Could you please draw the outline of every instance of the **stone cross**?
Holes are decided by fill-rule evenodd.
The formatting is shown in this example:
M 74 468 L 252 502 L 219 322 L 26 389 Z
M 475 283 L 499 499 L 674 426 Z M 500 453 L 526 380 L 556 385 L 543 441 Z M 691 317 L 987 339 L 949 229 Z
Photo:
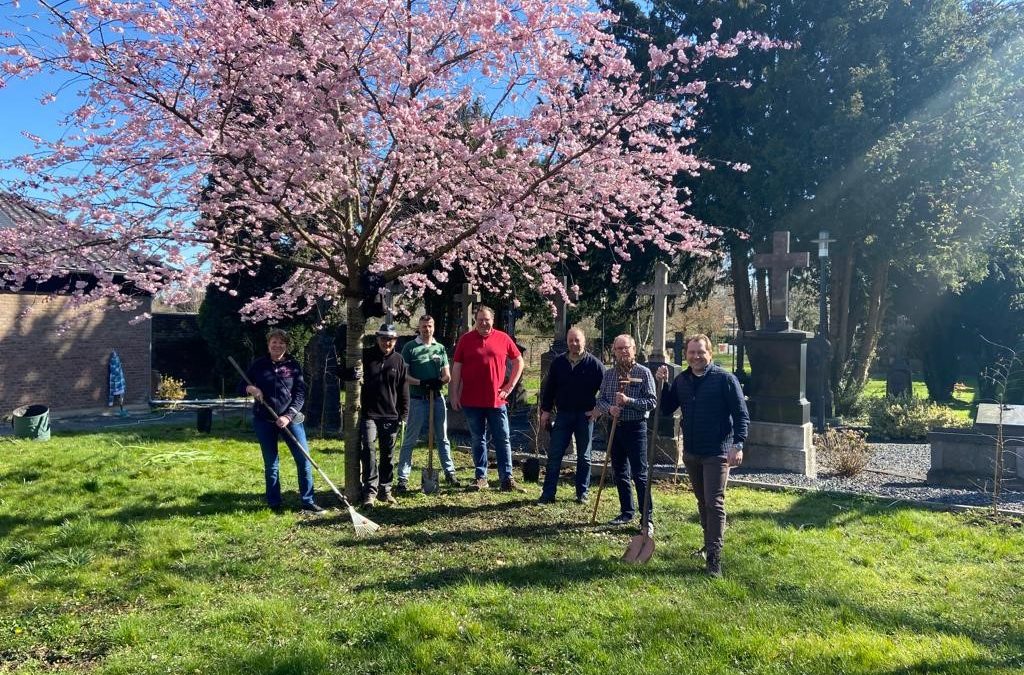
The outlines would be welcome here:
M 465 282 L 462 286 L 462 292 L 454 296 L 455 300 L 460 303 L 461 309 L 462 324 L 460 327 L 461 332 L 464 333 L 472 329 L 474 325 L 474 303 L 480 302 L 481 298 L 480 294 L 473 291 L 472 285 Z
M 809 266 L 809 252 L 789 252 L 790 233 L 786 231 L 775 231 L 773 235 L 773 246 L 771 254 L 758 254 L 754 256 L 754 267 L 758 269 L 768 269 L 770 276 L 770 303 L 769 320 L 766 329 L 770 331 L 785 331 L 792 327 L 788 315 L 789 277 L 791 270 Z
M 655 265 L 654 283 L 643 285 L 637 288 L 638 295 L 651 295 L 654 301 L 653 318 L 653 349 L 647 361 L 666 363 L 665 346 L 665 335 L 667 319 L 667 298 L 678 296 L 686 291 L 686 285 L 681 283 L 668 283 L 669 268 L 667 264 L 659 261 Z
M 394 323 L 394 295 L 402 292 L 402 286 L 396 282 L 380 287 L 378 294 L 381 306 L 384 310 L 385 314 L 385 322 L 389 325 Z

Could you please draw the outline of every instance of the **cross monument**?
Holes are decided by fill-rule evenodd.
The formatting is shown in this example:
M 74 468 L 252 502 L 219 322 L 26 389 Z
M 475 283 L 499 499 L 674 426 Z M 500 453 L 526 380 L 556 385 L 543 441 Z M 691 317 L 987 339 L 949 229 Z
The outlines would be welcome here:
M 789 276 L 792 270 L 809 266 L 809 252 L 790 252 L 790 233 L 786 231 L 775 231 L 773 235 L 772 253 L 754 255 L 754 268 L 768 270 L 770 275 L 770 307 L 768 324 L 765 328 L 770 331 L 786 331 L 792 328 L 788 315 Z
M 686 291 L 686 285 L 682 283 L 668 283 L 669 267 L 664 262 L 658 261 L 655 265 L 654 283 L 639 286 L 637 290 L 638 294 L 652 296 L 654 301 L 653 316 L 653 348 L 648 360 L 653 363 L 667 363 L 665 351 L 665 335 L 667 319 L 667 302 L 668 298 L 680 295 Z

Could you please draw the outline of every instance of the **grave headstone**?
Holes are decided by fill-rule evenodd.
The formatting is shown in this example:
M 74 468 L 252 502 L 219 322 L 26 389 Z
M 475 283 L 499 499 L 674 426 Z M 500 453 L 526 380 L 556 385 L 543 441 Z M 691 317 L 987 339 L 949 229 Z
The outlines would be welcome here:
M 554 330 L 552 343 L 547 351 L 541 355 L 541 384 L 545 381 L 552 362 L 558 355 L 566 353 L 568 349 L 566 338 L 568 330 L 568 319 L 567 304 L 564 298 L 558 293 L 549 298 L 555 306 Z M 567 287 L 568 277 L 561 277 L 562 287 Z
M 928 482 L 958 487 L 981 488 L 991 491 L 996 457 L 996 438 L 1001 424 L 1004 442 L 1003 463 L 1003 487 L 1024 488 L 1024 405 L 979 404 L 973 429 L 937 429 L 927 433 L 930 446 L 931 464 L 927 477 Z
M 774 232 L 772 253 L 754 256 L 754 267 L 768 270 L 770 274 L 770 303 L 769 319 L 764 329 L 744 332 L 743 341 L 751 366 L 750 383 L 745 387 L 751 419 L 751 428 L 746 442 L 750 452 L 745 454 L 744 467 L 784 470 L 816 476 L 816 463 L 812 442 L 813 428 L 810 422 L 810 404 L 806 397 L 807 345 L 809 334 L 792 328 L 788 315 L 789 301 L 789 276 L 792 270 L 809 265 L 809 254 L 789 252 L 790 233 Z
M 654 279 L 652 284 L 641 285 L 636 292 L 641 295 L 649 295 L 653 297 L 652 338 L 652 349 L 644 364 L 654 372 L 664 364 L 670 373 L 667 381 L 671 382 L 682 370 L 680 366 L 669 361 L 665 350 L 666 342 L 667 308 L 668 299 L 680 295 L 686 291 L 686 285 L 681 283 L 669 283 L 669 266 L 660 261 L 655 264 Z M 652 425 L 657 424 L 658 440 L 654 450 L 654 460 L 656 464 L 677 464 L 680 458 L 680 447 L 681 440 L 677 431 L 677 415 L 663 416 L 656 412 L 650 416 Z
M 458 327 L 458 333 L 455 337 L 455 342 L 463 334 L 473 328 L 474 324 L 474 304 L 480 302 L 481 298 L 479 293 L 474 291 L 472 285 L 468 283 L 463 283 L 461 292 L 453 297 L 460 304 L 460 320 L 461 324 Z
M 895 331 L 895 354 L 891 361 L 886 373 L 886 395 L 891 398 L 902 397 L 910 397 L 912 393 L 912 368 L 909 360 L 906 356 L 906 342 L 912 327 L 905 316 L 898 316 Z
M 685 362 L 685 333 L 676 331 L 674 335 L 673 346 L 673 363 L 676 365 L 681 367 Z

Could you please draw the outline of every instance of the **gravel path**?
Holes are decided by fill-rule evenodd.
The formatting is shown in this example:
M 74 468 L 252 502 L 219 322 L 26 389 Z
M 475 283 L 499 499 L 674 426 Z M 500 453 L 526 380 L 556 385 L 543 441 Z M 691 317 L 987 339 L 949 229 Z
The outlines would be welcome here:
M 928 484 L 925 478 L 930 466 L 930 449 L 928 444 L 904 443 L 871 443 L 874 454 L 866 470 L 853 477 L 843 477 L 832 473 L 819 461 L 818 479 L 788 473 L 740 470 L 731 472 L 734 478 L 752 482 L 867 494 L 889 499 L 973 506 L 991 506 L 991 481 L 974 489 L 954 488 Z M 1001 497 L 1002 509 L 1024 513 L 1024 491 L 1004 490 Z

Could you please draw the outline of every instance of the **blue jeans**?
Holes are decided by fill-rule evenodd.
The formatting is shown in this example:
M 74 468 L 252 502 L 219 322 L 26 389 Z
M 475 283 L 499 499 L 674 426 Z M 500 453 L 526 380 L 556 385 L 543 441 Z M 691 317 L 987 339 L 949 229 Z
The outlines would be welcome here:
M 411 473 L 413 450 L 423 432 L 429 429 L 429 416 L 430 403 L 428 398 L 419 398 L 411 397 L 404 438 L 399 457 L 398 479 L 402 484 L 407 481 Z M 440 394 L 434 394 L 434 437 L 440 463 L 446 475 L 455 473 L 455 467 L 452 459 L 450 442 L 447 436 L 447 411 L 444 397 Z
M 293 457 L 297 468 L 300 501 L 304 504 L 312 504 L 314 500 L 313 481 L 313 467 L 301 450 L 284 430 L 278 428 L 275 422 L 254 416 L 253 421 L 254 428 L 261 450 L 264 462 L 266 491 L 266 500 L 269 506 L 278 507 L 282 503 L 279 469 L 278 439 L 283 438 Z M 303 447 L 308 447 L 302 423 L 293 422 L 288 428 Z
M 547 468 L 541 495 L 541 499 L 554 499 L 556 492 L 562 460 L 572 437 L 575 436 L 577 455 L 575 482 L 577 499 L 587 496 L 591 474 L 591 450 L 594 422 L 582 411 L 567 411 L 559 410 L 556 415 L 548 452 Z
M 498 408 L 463 407 L 470 433 L 476 479 L 486 478 L 488 465 L 487 432 L 493 440 L 499 477 L 503 481 L 512 477 L 512 456 L 507 409 L 504 405 Z
M 633 519 L 637 511 L 633 501 L 631 481 L 635 485 L 638 503 L 643 505 L 648 487 L 647 424 L 646 420 L 618 422 L 611 450 L 611 460 L 620 503 L 620 514 Z

